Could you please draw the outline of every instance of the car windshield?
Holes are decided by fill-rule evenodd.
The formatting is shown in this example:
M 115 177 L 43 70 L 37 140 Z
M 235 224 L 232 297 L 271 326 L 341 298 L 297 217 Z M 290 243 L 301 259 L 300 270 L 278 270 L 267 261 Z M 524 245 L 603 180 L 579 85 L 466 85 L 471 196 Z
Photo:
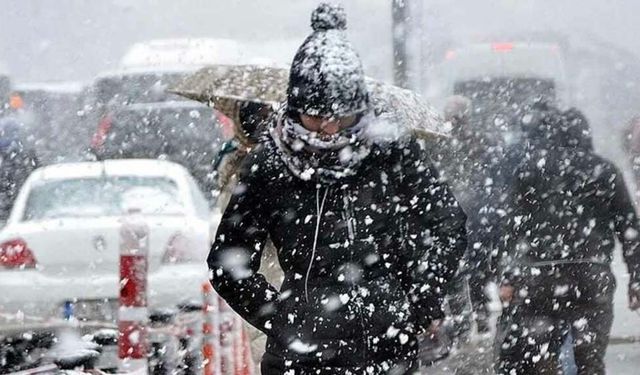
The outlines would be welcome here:
M 119 176 L 116 177 L 64 179 L 65 180 L 46 181 L 33 186 L 29 194 L 22 220 L 31 221 L 70 217 L 94 217 L 123 215 L 130 209 L 136 208 L 146 215 L 180 215 L 185 213 L 184 203 L 180 200 L 176 183 L 168 178 L 156 177 Z

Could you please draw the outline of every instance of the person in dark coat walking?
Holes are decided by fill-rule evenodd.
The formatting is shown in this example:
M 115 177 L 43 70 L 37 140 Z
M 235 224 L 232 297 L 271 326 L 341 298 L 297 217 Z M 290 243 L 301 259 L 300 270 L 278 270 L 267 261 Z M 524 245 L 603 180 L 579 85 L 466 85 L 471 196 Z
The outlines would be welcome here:
M 616 239 L 622 243 L 624 258 L 630 274 L 629 301 L 631 310 L 640 308 L 640 225 L 620 171 L 611 163 L 594 153 L 587 119 L 578 110 L 572 109 L 564 113 L 552 107 L 547 107 L 533 119 L 528 130 L 529 143 L 522 161 L 517 169 L 512 208 L 508 221 L 500 296 L 505 306 L 496 343 L 499 354 L 496 369 L 499 374 L 559 374 L 559 349 L 567 337 L 572 338 L 575 361 L 579 374 L 605 374 L 604 358 L 613 317 L 612 302 L 616 284 L 611 269 L 612 254 Z
M 490 330 L 488 306 L 489 300 L 485 290 L 492 277 L 490 266 L 490 255 L 493 248 L 495 224 L 491 219 L 493 212 L 497 206 L 494 179 L 494 159 L 497 153 L 498 146 L 492 138 L 496 135 L 488 133 L 485 126 L 473 115 L 474 111 L 471 100 L 463 96 L 456 95 L 449 98 L 443 111 L 445 121 L 451 125 L 451 137 L 446 140 L 446 145 L 441 156 L 441 167 L 444 177 L 450 184 L 455 195 L 467 216 L 467 233 L 469 245 L 465 257 L 465 261 L 452 288 L 449 304 L 458 327 L 457 332 L 463 333 L 471 328 L 467 318 L 470 301 L 478 332 L 486 333 Z
M 10 117 L 0 119 L 0 222 L 3 223 L 8 219 L 15 200 L 22 186 L 32 171 L 36 169 L 39 165 L 38 159 L 34 150 L 27 145 L 22 134 L 22 125 L 15 119 Z
M 271 137 L 251 151 L 242 165 L 238 184 L 224 214 L 208 259 L 212 285 L 236 312 L 267 335 L 267 347 L 261 366 L 263 374 L 401 374 L 417 372 L 418 335 L 428 330 L 433 321 L 444 317 L 441 307 L 443 288 L 455 271 L 466 245 L 465 216 L 446 185 L 440 181 L 420 144 L 410 135 L 394 142 L 384 142 L 369 136 L 369 129 L 380 125 L 371 110 L 360 60 L 345 36 L 346 17 L 341 7 L 322 4 L 312 14 L 313 32 L 300 47 L 292 64 L 287 101 L 270 128 Z M 285 280 L 278 291 L 259 272 L 261 253 L 268 237 L 275 244 Z

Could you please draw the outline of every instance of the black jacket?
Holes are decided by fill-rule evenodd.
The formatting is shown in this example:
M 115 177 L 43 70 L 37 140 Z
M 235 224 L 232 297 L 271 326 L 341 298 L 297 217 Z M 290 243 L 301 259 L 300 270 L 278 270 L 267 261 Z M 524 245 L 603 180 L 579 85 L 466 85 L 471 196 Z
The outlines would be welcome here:
M 39 162 L 34 150 L 23 147 L 20 143 L 8 149 L 0 151 L 0 222 L 6 221 L 10 214 L 15 200 L 22 186 L 31 173 L 39 167 Z
M 616 238 L 622 243 L 624 257 L 631 275 L 631 282 L 640 282 L 640 228 L 633 204 L 627 191 L 622 174 L 614 165 L 587 148 L 557 146 L 549 140 L 532 142 L 515 173 L 514 194 L 505 236 L 506 266 L 506 278 L 515 278 L 518 273 L 526 276 L 521 267 L 570 264 L 604 265 L 608 270 Z
M 277 154 L 271 141 L 266 142 L 249 155 L 243 166 L 239 184 L 225 212 L 208 260 L 213 286 L 232 308 L 250 323 L 268 335 L 267 352 L 263 360 L 276 367 L 288 361 L 302 368 L 327 368 L 354 369 L 388 360 L 393 361 L 413 360 L 417 346 L 415 334 L 443 315 L 441 308 L 443 286 L 451 277 L 466 246 L 465 215 L 426 158 L 419 144 L 412 140 L 407 143 L 384 146 L 375 145 L 356 176 L 332 185 L 323 185 L 293 177 Z M 267 235 L 274 242 L 285 277 L 281 290 L 275 290 L 258 271 L 262 251 Z

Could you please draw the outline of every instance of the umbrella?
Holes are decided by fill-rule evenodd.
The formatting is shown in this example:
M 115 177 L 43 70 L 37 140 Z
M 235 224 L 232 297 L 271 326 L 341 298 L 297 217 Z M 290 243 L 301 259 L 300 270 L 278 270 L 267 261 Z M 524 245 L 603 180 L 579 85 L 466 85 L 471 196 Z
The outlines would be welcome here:
M 271 106 L 274 110 L 285 100 L 289 73 L 287 69 L 269 67 L 254 65 L 213 65 L 201 69 L 170 88 L 169 92 L 202 102 L 207 103 L 233 120 L 237 122 L 240 105 L 247 102 L 254 102 Z M 440 117 L 419 95 L 412 91 L 371 79 L 366 80 L 373 108 L 376 116 L 410 129 L 423 139 L 440 139 L 447 133 Z
M 286 90 L 288 79 L 288 71 L 284 69 L 274 68 L 255 65 L 212 65 L 203 68 L 179 82 L 175 86 L 171 87 L 166 91 L 208 104 L 235 122 L 239 124 L 239 110 L 242 104 L 250 102 L 271 106 L 275 110 L 280 102 L 286 97 Z
M 438 139 L 446 136 L 448 132 L 445 128 L 444 122 L 434 109 L 419 95 L 412 91 L 371 79 L 367 79 L 367 84 L 370 95 L 370 99 L 376 116 L 388 119 L 389 122 L 403 125 L 410 129 L 421 138 L 426 139 Z

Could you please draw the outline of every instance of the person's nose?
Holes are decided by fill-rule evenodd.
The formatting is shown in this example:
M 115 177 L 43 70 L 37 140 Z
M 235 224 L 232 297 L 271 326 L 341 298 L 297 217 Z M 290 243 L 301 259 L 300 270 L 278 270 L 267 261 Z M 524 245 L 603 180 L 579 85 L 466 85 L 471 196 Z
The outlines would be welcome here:
M 324 122 L 321 126 L 322 133 L 326 134 L 327 135 L 333 135 L 339 132 L 340 131 L 340 127 L 338 122 L 336 121 L 326 121 L 328 122 Z

